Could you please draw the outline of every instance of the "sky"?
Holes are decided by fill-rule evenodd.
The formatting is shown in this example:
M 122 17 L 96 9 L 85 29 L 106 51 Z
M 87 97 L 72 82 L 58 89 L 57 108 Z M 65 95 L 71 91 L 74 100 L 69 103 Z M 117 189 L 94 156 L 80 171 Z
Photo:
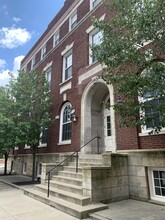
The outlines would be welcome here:
M 20 67 L 20 62 L 36 42 L 46 29 L 48 25 L 63 5 L 65 0 L 29 0 L 25 1 L 21 0 L 0 0 L 0 86 L 4 86 L 8 83 L 9 79 L 8 73 L 11 72 L 17 76 L 17 71 Z

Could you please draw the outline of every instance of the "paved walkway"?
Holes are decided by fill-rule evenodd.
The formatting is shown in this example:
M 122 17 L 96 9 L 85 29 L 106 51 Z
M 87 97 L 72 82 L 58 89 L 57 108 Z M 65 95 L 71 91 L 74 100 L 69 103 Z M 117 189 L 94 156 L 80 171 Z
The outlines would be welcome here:
M 162 206 L 140 201 L 134 200 L 128 199 L 130 200 L 125 200 L 118 202 L 111 203 L 108 205 L 110 209 L 101 211 L 94 213 L 98 216 L 105 217 L 105 219 L 120 220 L 165 220 L 165 206 Z
M 44 204 L 27 196 L 24 195 L 22 190 L 17 189 L 0 181 L 0 220 L 77 220 L 77 219 L 58 210 Z
M 26 188 L 33 187 L 33 185 L 16 186 L 13 182 L 17 182 L 28 181 L 32 179 L 26 176 L 18 175 L 8 175 L 6 176 L 0 176 L 0 220 L 43 220 L 77 220 L 77 219 L 62 212 L 56 209 L 46 205 L 23 194 L 23 189 Z M 162 206 L 149 203 L 132 200 L 125 200 L 120 202 L 110 203 L 109 205 L 109 209 L 101 211 L 95 213 L 96 215 L 101 217 L 106 220 L 110 219 L 115 220 L 165 220 L 165 206 Z

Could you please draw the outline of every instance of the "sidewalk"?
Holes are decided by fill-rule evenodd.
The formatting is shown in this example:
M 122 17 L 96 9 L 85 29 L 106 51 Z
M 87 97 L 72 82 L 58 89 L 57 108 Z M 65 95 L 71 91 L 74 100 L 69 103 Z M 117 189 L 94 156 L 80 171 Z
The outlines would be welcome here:
M 110 209 L 97 212 L 94 214 L 98 217 L 103 217 L 108 220 L 108 219 L 117 220 L 165 220 L 165 206 L 158 205 L 140 201 L 128 199 L 129 200 L 125 200 L 117 202 L 111 203 L 108 205 Z
M 44 204 L 29 197 L 23 194 L 23 190 L 34 186 L 32 185 L 23 185 L 19 186 L 12 183 L 17 182 L 25 182 L 31 180 L 31 177 L 24 176 L 20 175 L 8 175 L 6 176 L 0 176 L 0 220 L 35 220 L 77 220 L 77 219 L 62 212 L 56 209 Z M 158 205 L 129 199 L 123 201 L 111 203 L 108 205 L 109 209 L 101 211 L 95 213 L 95 216 L 99 217 L 106 220 L 110 219 L 115 220 L 165 220 L 165 206 Z
M 11 176 L 0 176 L 0 220 L 79 220 L 58 210 L 42 203 L 29 197 L 24 195 L 22 189 L 26 187 L 34 187 L 28 185 L 15 188 L 13 183 L 12 182 L 19 179 L 21 182 L 24 177 L 23 177 L 16 175 Z

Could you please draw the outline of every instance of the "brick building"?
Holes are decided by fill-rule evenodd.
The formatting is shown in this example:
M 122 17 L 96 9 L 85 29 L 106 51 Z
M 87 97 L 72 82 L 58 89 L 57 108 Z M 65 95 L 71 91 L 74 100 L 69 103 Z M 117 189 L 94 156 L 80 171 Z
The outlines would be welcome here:
M 112 107 L 106 108 L 107 103 L 112 106 L 116 99 L 114 89 L 112 85 L 108 85 L 99 77 L 103 69 L 92 54 L 90 47 L 93 44 L 99 44 L 100 40 L 101 34 L 92 24 L 92 17 L 107 20 L 110 15 L 103 3 L 99 0 L 66 0 L 63 7 L 49 24 L 46 30 L 22 61 L 21 65 L 21 69 L 30 70 L 35 69 L 38 74 L 45 73 L 50 83 L 50 90 L 53 100 L 53 115 L 55 120 L 50 128 L 44 132 L 41 144 L 38 148 L 37 159 L 37 167 L 36 176 L 41 175 L 42 164 L 50 163 L 54 163 L 60 160 L 63 156 L 75 151 L 96 136 L 100 136 L 99 145 L 99 153 L 104 155 L 108 152 L 111 156 L 111 162 L 115 164 L 115 157 L 120 161 L 121 155 L 127 156 L 127 172 L 125 175 L 127 179 L 123 186 L 120 185 L 113 186 L 120 189 L 115 198 L 121 198 L 122 190 L 124 186 L 125 193 L 123 198 L 129 197 L 144 200 L 155 199 L 165 202 L 165 134 L 163 130 L 159 135 L 148 135 L 148 129 L 140 131 L 136 128 L 124 128 L 119 126 L 119 121 Z M 14 170 L 27 175 L 31 175 L 31 155 L 29 147 L 22 149 L 15 150 L 14 155 L 11 157 L 14 164 Z M 98 153 L 97 138 L 81 150 L 81 154 L 90 154 L 91 156 Z M 106 200 L 113 200 L 114 197 L 106 192 Z M 117 170 L 117 166 L 113 169 Z

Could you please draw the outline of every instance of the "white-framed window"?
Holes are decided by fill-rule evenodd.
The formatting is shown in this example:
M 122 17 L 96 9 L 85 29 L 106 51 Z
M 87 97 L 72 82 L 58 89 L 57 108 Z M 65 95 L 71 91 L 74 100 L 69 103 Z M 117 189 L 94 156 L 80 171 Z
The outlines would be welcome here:
M 41 134 L 41 146 L 43 144 L 47 144 L 48 128 L 43 128 Z
M 36 57 L 34 56 L 31 61 L 31 68 L 32 70 L 35 65 L 36 60 L 35 62 Z
M 70 50 L 70 51 L 66 53 L 63 57 L 63 73 L 62 82 L 64 82 L 72 77 L 72 50 Z
M 95 58 L 94 52 L 91 48 L 94 46 L 99 45 L 102 43 L 102 39 L 103 35 L 102 32 L 97 29 L 93 30 L 93 31 L 89 33 L 89 46 L 90 44 L 89 51 L 89 64 L 91 64 L 97 61 L 96 56 Z
M 159 201 L 163 201 L 164 203 L 165 199 L 165 167 L 163 168 L 149 168 L 148 171 L 149 180 L 149 184 L 151 199 Z
M 72 106 L 71 105 L 68 101 L 67 103 L 65 103 L 61 110 L 60 121 L 60 143 L 62 142 L 66 143 L 70 143 L 71 141 L 72 124 L 71 117 Z
M 45 76 L 49 86 L 49 89 L 51 89 L 51 68 L 50 66 L 47 70 L 46 68 L 45 75 Z
M 90 6 L 91 10 L 97 6 L 101 1 L 102 0 L 90 0 Z
M 147 116 L 148 120 L 147 119 L 146 124 L 143 128 L 143 131 L 149 131 L 156 127 L 162 126 L 161 125 L 161 113 L 158 111 L 157 106 L 164 102 L 165 102 L 165 99 L 161 98 L 155 98 L 143 96 L 144 107 L 145 105 L 146 107 L 144 108 L 144 112 L 143 112 L 146 118 Z
M 45 57 L 46 53 L 46 43 L 41 49 L 41 60 Z
M 156 88 L 154 91 L 147 91 L 139 97 L 139 101 L 143 106 L 140 113 L 140 117 L 145 119 L 145 125 L 141 126 L 141 129 L 142 133 L 151 132 L 154 128 L 161 127 L 163 126 L 162 121 L 162 113 L 160 109 L 160 106 L 163 106 L 165 103 L 165 97 L 160 90 Z M 142 77 L 152 77 L 150 70 L 147 71 L 145 70 L 141 73 Z M 163 80 L 162 78 L 162 82 L 163 84 Z M 164 126 L 163 129 L 164 131 Z M 159 86 L 161 86 L 160 84 Z
M 59 43 L 60 39 L 60 34 L 59 30 L 57 30 L 54 35 L 53 38 L 53 45 L 54 47 Z
M 37 162 L 36 166 L 37 168 L 37 177 L 41 177 L 42 171 L 42 163 L 41 162 Z
M 22 174 L 26 174 L 27 168 L 27 163 L 26 162 L 22 162 Z
M 70 16 L 69 21 L 69 31 L 71 31 L 77 24 L 77 11 L 76 11 Z

